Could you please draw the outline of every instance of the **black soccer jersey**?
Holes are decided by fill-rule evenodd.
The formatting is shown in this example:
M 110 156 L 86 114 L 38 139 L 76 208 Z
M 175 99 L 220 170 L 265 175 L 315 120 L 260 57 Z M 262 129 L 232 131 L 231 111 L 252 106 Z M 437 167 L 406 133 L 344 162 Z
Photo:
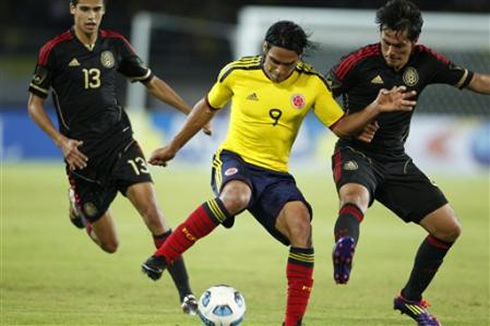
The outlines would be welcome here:
M 417 45 L 405 67 L 397 71 L 387 65 L 382 55 L 380 43 L 366 46 L 344 57 L 340 61 L 327 75 L 327 82 L 335 97 L 343 95 L 344 109 L 350 113 L 361 110 L 371 103 L 376 97 L 381 88 L 390 89 L 394 86 L 406 86 L 408 91 L 415 90 L 418 97 L 426 86 L 430 84 L 448 84 L 460 88 L 467 86 L 472 79 L 473 73 L 455 65 L 445 57 L 422 45 Z M 404 153 L 404 144 L 409 132 L 410 121 L 413 112 L 393 112 L 380 114 L 377 118 L 380 127 L 370 145 L 353 138 L 339 140 L 339 144 L 351 146 L 375 155 L 390 156 Z
M 109 149 L 119 146 L 123 146 L 132 139 L 132 132 L 129 120 L 116 98 L 116 73 L 118 72 L 135 81 L 149 81 L 152 77 L 151 71 L 145 67 L 127 40 L 121 35 L 113 31 L 100 30 L 95 44 L 91 50 L 77 39 L 73 28 L 47 42 L 40 50 L 36 70 L 30 86 L 29 91 L 43 98 L 47 97 L 51 88 L 57 112 L 60 132 L 70 138 L 84 141 L 82 150 L 89 158 L 107 153 Z

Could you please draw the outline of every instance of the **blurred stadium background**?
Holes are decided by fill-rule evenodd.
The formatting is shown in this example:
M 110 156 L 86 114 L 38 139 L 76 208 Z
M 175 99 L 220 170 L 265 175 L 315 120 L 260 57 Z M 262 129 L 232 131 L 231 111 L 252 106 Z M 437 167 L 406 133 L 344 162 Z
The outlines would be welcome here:
M 26 111 L 27 91 L 40 46 L 55 35 L 69 28 L 73 22 L 68 10 L 69 0 L 2 0 L 0 4 L 0 188 L 1 262 L 0 325 L 196 325 L 195 321 L 185 320 L 171 303 L 176 300 L 170 281 L 150 289 L 146 280 L 134 276 L 140 263 L 152 249 L 143 225 L 127 202 L 118 198 L 114 206 L 124 247 L 116 256 L 108 258 L 66 222 L 66 182 L 59 151 L 28 117 Z M 258 43 L 271 19 L 293 18 L 306 27 L 320 44 L 320 49 L 306 58 L 322 73 L 342 56 L 360 45 L 378 41 L 373 11 L 385 1 L 350 0 L 244 1 L 237 0 L 123 1 L 107 0 L 107 11 L 102 28 L 118 30 L 130 39 L 155 73 L 168 82 L 191 104 L 204 95 L 214 81 L 219 69 L 238 55 L 258 53 Z M 407 146 L 418 165 L 435 177 L 462 218 L 465 229 L 462 239 L 430 294 L 440 302 L 435 311 L 445 317 L 445 325 L 489 325 L 489 237 L 490 97 L 452 89 L 446 86 L 431 86 L 421 97 Z M 364 228 L 363 241 L 371 243 L 360 250 L 356 277 L 348 290 L 333 286 L 330 277 L 331 232 L 336 204 L 330 170 L 330 154 L 335 138 L 310 116 L 303 126 L 293 152 L 292 171 L 315 208 L 315 235 L 318 260 L 316 287 L 306 321 L 308 326 L 339 325 L 412 325 L 409 321 L 394 315 L 389 309 L 391 297 L 405 279 L 417 244 L 424 234 L 416 227 L 407 227 L 397 221 L 389 211 L 375 205 Z M 284 287 L 282 276 L 285 252 L 249 219 L 240 219 L 238 228 L 231 231 L 234 241 L 222 230 L 186 255 L 197 294 L 213 283 L 228 282 L 244 292 L 249 308 L 248 325 L 271 325 L 281 319 Z M 486 0 L 416 0 L 426 20 L 421 42 L 450 57 L 454 62 L 474 71 L 490 73 L 490 2 Z M 226 132 L 227 110 L 222 110 L 213 124 L 215 135 L 211 138 L 200 136 L 190 142 L 169 169 L 152 169 L 160 199 L 172 225 L 176 225 L 193 207 L 212 194 L 207 187 L 210 156 Z M 129 85 L 121 77 L 118 97 L 127 106 L 138 138 L 147 153 L 170 138 L 185 118 L 159 102 L 142 95 L 140 85 Z M 262 268 L 253 276 L 250 262 Z M 260 291 L 267 287 L 280 289 L 279 293 Z

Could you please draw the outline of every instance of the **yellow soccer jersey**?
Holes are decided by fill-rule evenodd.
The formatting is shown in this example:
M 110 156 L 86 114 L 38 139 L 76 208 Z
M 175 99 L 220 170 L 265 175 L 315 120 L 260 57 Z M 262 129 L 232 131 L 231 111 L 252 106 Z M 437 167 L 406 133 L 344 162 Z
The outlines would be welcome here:
M 215 109 L 222 108 L 232 98 L 229 132 L 225 140 L 219 148 L 229 150 L 239 154 L 246 162 L 268 169 L 284 172 L 288 171 L 288 163 L 291 149 L 297 135 L 302 122 L 309 110 L 313 108 L 315 114 L 323 124 L 329 127 L 339 120 L 343 116 L 344 112 L 333 98 L 327 87 L 324 79 L 308 65 L 302 62 L 298 63 L 295 70 L 288 79 L 280 83 L 275 83 L 270 80 L 262 69 L 262 56 L 242 58 L 229 64 L 222 69 L 216 82 L 208 94 L 207 99 L 210 106 Z

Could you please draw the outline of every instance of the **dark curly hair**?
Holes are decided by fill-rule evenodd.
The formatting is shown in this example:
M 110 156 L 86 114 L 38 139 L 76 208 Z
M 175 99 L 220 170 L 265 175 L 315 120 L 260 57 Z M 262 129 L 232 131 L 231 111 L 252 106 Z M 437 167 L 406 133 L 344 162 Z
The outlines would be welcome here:
M 265 36 L 265 40 L 267 43 L 268 49 L 273 46 L 284 48 L 295 52 L 299 55 L 301 55 L 308 49 L 312 49 L 316 47 L 312 42 L 308 40 L 308 36 L 305 32 L 302 27 L 291 21 L 278 21 L 269 27 L 267 31 Z
M 380 30 L 389 29 L 396 31 L 406 31 L 409 40 L 414 41 L 418 39 L 422 29 L 423 21 L 421 13 L 419 9 L 415 4 L 408 0 L 390 0 L 382 7 L 377 10 L 376 15 L 376 23 L 380 25 Z

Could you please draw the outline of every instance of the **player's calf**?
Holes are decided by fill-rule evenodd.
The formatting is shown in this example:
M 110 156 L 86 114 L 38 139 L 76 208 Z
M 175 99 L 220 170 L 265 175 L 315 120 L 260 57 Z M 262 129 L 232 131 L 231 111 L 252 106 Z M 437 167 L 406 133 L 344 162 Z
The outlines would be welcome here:
M 355 249 L 355 243 L 354 238 L 350 237 L 341 237 L 336 243 L 333 251 L 332 256 L 334 271 L 334 279 L 337 284 L 346 284 L 349 279 L 352 266 L 352 260 L 354 255 Z

